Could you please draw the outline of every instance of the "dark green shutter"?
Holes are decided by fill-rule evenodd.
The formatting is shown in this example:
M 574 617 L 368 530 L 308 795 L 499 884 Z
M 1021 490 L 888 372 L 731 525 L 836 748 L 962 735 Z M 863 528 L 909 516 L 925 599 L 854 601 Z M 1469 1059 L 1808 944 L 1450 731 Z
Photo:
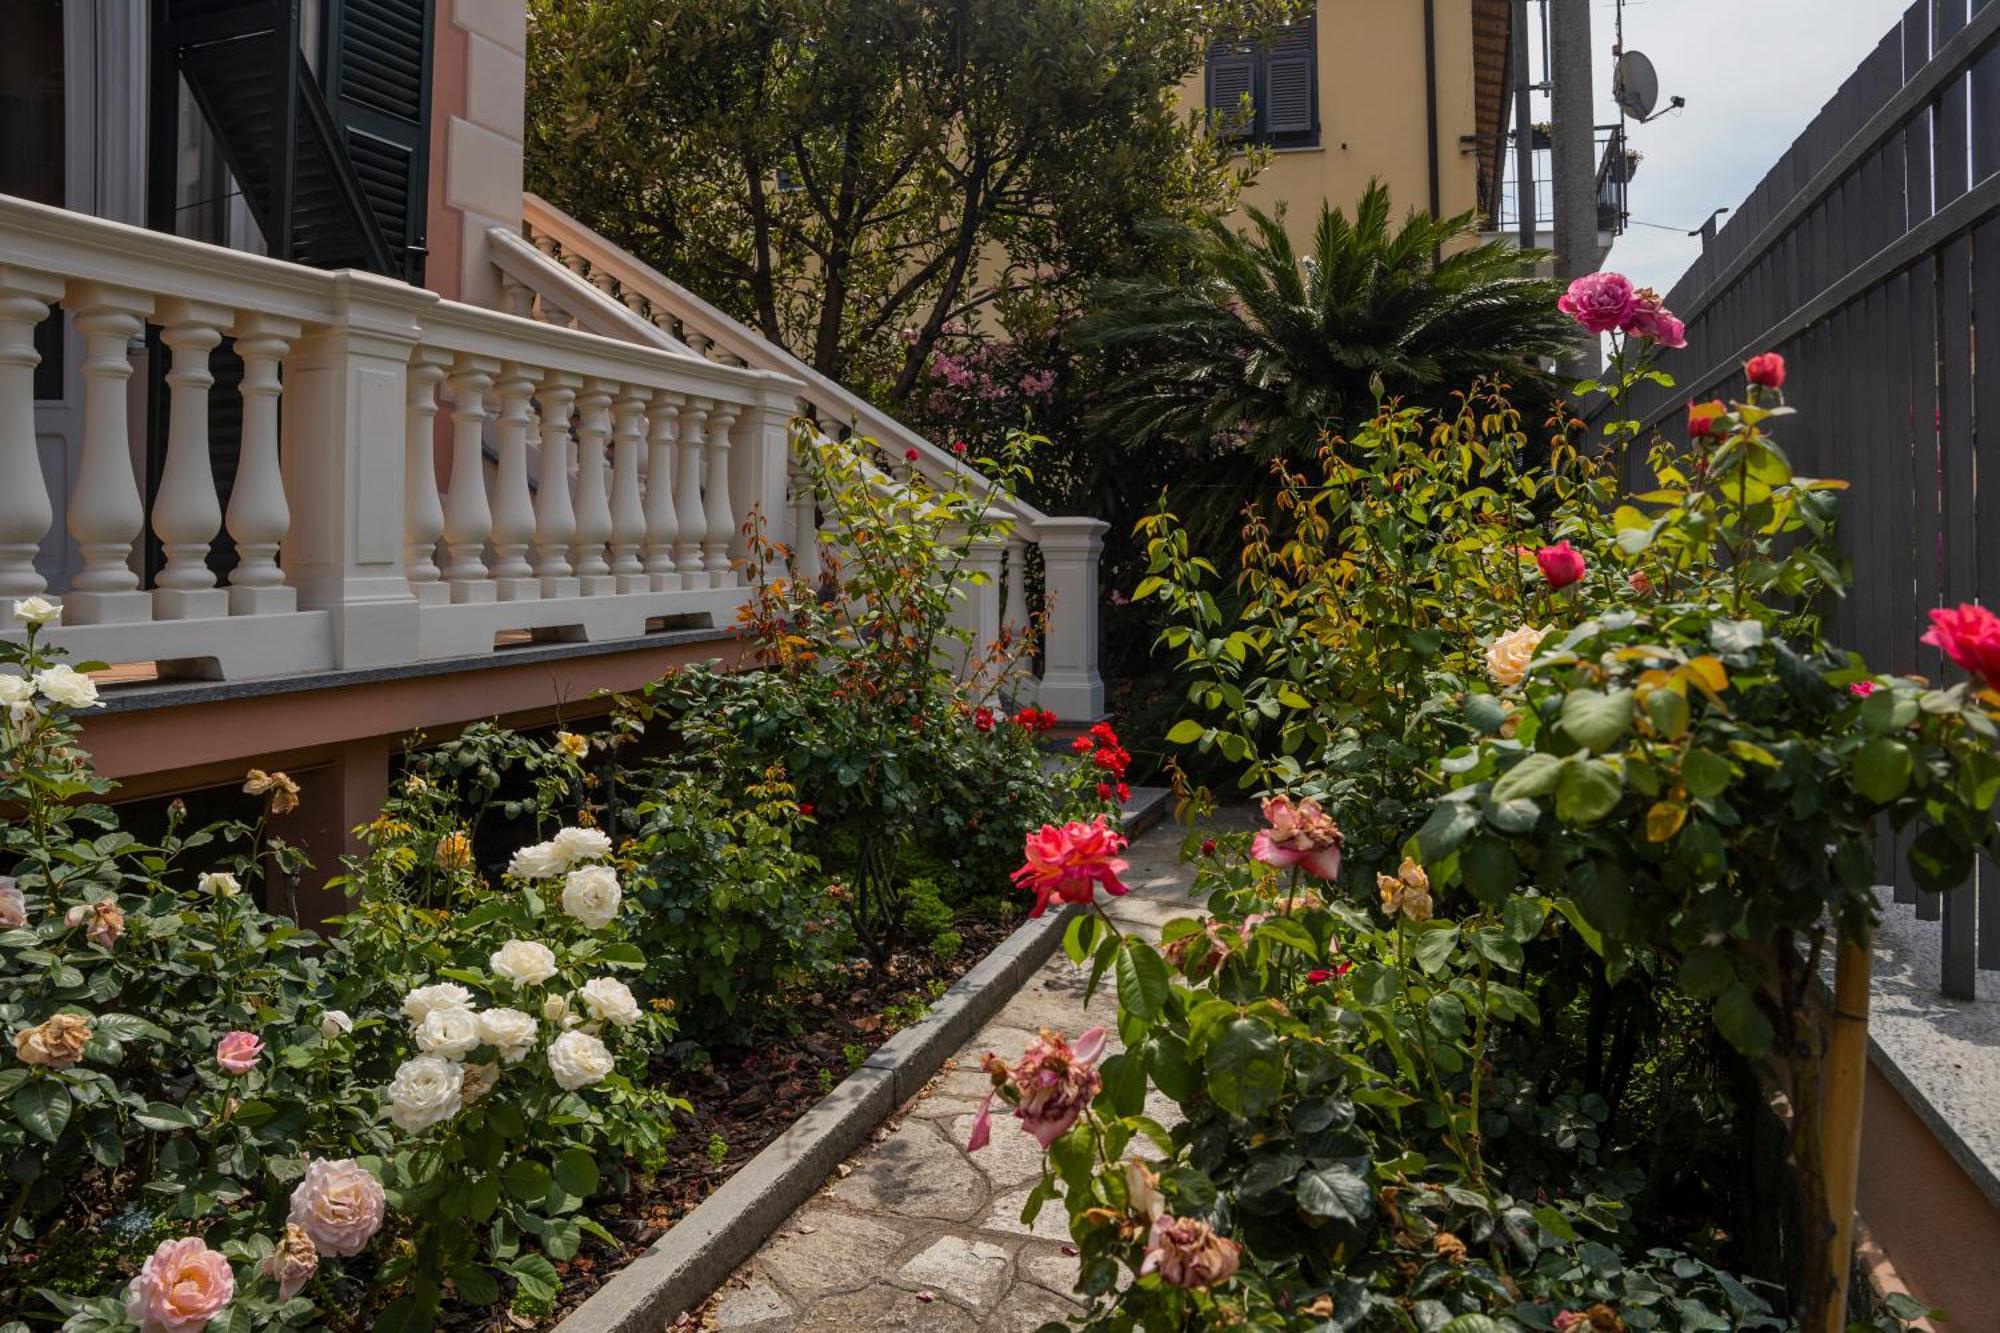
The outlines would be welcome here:
M 1264 91 L 1262 99 L 1263 133 L 1273 136 L 1308 135 L 1316 129 L 1316 46 L 1313 20 L 1309 18 L 1283 29 L 1271 43 L 1264 57 Z
M 327 13 L 325 87 L 334 122 L 367 202 L 396 263 L 409 282 L 423 281 L 428 194 L 430 57 L 434 16 L 432 0 L 336 0 Z
M 1247 117 L 1242 109 L 1245 96 L 1254 98 L 1258 60 L 1254 47 L 1226 41 L 1211 44 L 1206 63 L 1206 84 L 1205 103 L 1219 131 L 1228 137 L 1246 137 L 1255 130 L 1255 109 Z

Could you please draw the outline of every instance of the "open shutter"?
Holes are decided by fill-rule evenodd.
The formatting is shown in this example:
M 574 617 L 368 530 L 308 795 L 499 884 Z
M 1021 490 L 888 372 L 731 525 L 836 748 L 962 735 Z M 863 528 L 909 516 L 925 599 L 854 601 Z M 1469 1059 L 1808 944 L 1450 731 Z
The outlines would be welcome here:
M 426 247 L 431 44 L 434 19 L 434 0 L 333 0 L 327 15 L 325 77 L 326 93 L 336 130 L 352 164 L 369 208 L 404 279 L 421 285 Z
M 1272 42 L 1264 58 L 1265 68 L 1263 113 L 1265 133 L 1275 136 L 1309 134 L 1316 128 L 1316 101 L 1315 36 L 1312 19 L 1308 18 L 1284 29 Z
M 1227 137 L 1247 137 L 1254 128 L 1254 106 L 1249 114 L 1245 113 L 1244 98 L 1254 97 L 1258 58 L 1253 49 L 1239 43 L 1217 42 L 1211 45 L 1206 64 L 1206 105 L 1219 133 Z

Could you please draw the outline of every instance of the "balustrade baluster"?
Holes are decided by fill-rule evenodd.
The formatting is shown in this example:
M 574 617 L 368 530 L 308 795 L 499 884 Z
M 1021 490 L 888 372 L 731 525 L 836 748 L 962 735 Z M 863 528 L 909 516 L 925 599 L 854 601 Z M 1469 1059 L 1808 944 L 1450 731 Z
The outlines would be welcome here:
M 41 469 L 34 408 L 34 370 L 40 359 L 34 345 L 34 330 L 63 292 L 62 281 L 0 266 L 0 598 L 19 598 L 40 594 L 47 584 L 34 565 L 40 544 L 53 522 L 53 509 Z
M 816 585 L 822 572 L 815 475 L 803 452 L 811 445 L 802 443 L 795 452 L 790 473 L 792 528 L 792 571 L 795 578 Z
M 238 466 L 225 519 L 227 529 L 238 550 L 239 562 L 230 575 L 229 608 L 232 614 L 265 614 L 295 611 L 297 593 L 287 585 L 277 558 L 291 522 L 279 457 L 280 365 L 303 330 L 297 322 L 251 312 L 238 317 L 234 328 L 235 350 L 245 366 L 241 387 L 243 409 Z
M 585 595 L 607 595 L 617 590 L 604 553 L 613 529 L 605 473 L 605 448 L 610 422 L 609 408 L 618 386 L 610 381 L 590 380 L 578 398 L 576 524 L 571 556 L 579 581 L 580 592 Z
M 567 554 L 577 528 L 571 489 L 572 448 L 569 429 L 581 377 L 553 372 L 545 377 L 540 388 L 541 416 L 539 489 L 537 493 L 535 532 L 535 569 L 541 580 L 541 595 L 545 598 L 576 596 L 580 588 Z
M 493 520 L 486 487 L 483 451 L 486 399 L 500 365 L 496 360 L 461 354 L 455 361 L 446 382 L 452 403 L 452 448 L 450 483 L 444 506 L 444 533 L 448 562 L 445 572 L 453 603 L 488 603 L 497 600 L 498 590 L 490 576 L 483 553 L 493 531 Z
M 1010 638 L 1018 638 L 1029 626 L 1029 614 L 1027 600 L 1027 574 L 1028 543 L 1023 539 L 1016 537 L 1008 539 L 1006 550 L 1005 595 L 1002 623 Z
M 78 474 L 68 502 L 67 527 L 81 554 L 83 567 L 72 576 L 63 599 L 63 620 L 70 624 L 133 622 L 151 619 L 153 598 L 143 590 L 131 562 L 133 547 L 144 529 L 145 509 L 134 468 L 129 435 L 130 340 L 140 332 L 154 305 L 152 296 L 93 283 L 76 285 L 67 296 L 67 307 L 85 345 L 82 373 L 85 422 Z
M 437 406 L 436 391 L 450 359 L 449 354 L 419 349 L 408 369 L 405 456 L 405 572 L 413 594 L 422 605 L 448 604 L 451 591 L 440 579 L 440 570 L 436 563 L 437 545 L 445 526 L 436 473 L 434 451 Z
M 537 525 L 528 473 L 527 444 L 533 424 L 531 400 L 535 385 L 534 371 L 517 363 L 506 363 L 496 386 L 501 398 L 497 432 L 498 454 L 492 533 L 494 573 L 500 600 L 531 600 L 540 595 L 540 584 L 526 556 Z
M 654 395 L 650 420 L 648 477 L 645 498 L 645 541 L 643 566 L 652 592 L 679 590 L 673 550 L 680 533 L 676 513 L 674 456 L 678 423 L 685 395 L 660 390 Z
M 706 537 L 706 518 L 701 485 L 701 477 L 706 423 L 713 403 L 706 399 L 693 397 L 681 411 L 678 445 L 679 453 L 676 474 L 676 510 L 679 520 L 679 533 L 672 555 L 683 587 L 692 590 L 709 586 L 704 570 L 703 547 Z
M 729 486 L 731 428 L 742 411 L 737 404 L 719 402 L 712 417 L 706 443 L 704 499 L 705 505 L 703 551 L 707 587 L 721 588 L 735 585 L 740 580 L 731 566 L 730 547 L 736 531 L 736 522 Z
M 233 314 L 227 308 L 178 299 L 161 304 L 162 340 L 171 351 L 171 365 L 164 378 L 169 387 L 169 421 L 166 456 L 152 510 L 152 526 L 162 545 L 166 562 L 155 579 L 154 614 L 159 619 L 188 619 L 227 615 L 230 601 L 207 563 L 212 541 L 222 528 L 222 511 L 212 471 L 209 432 L 209 396 L 214 380 L 208 358 Z
M 645 389 L 628 386 L 618 395 L 615 406 L 610 508 L 611 512 L 610 567 L 619 594 L 648 591 L 650 586 L 639 552 L 646 536 L 645 512 L 640 493 L 640 463 L 646 437 L 645 411 L 649 396 Z

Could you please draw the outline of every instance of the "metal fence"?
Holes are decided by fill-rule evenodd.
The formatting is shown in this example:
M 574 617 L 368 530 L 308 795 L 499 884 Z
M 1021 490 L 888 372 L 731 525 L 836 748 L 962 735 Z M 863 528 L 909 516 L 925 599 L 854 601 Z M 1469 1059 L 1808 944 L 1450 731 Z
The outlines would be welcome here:
M 1687 321 L 1689 346 L 1667 362 L 1680 385 L 1639 398 L 1640 418 L 1669 424 L 1687 400 L 1741 392 L 1741 361 L 1767 348 L 1783 351 L 1804 414 L 1782 424 L 1781 437 L 1800 473 L 1848 479 L 1840 531 L 1856 572 L 1855 586 L 1832 614 L 1831 633 L 1879 668 L 1941 677 L 1938 652 L 1918 644 L 1927 608 L 1977 600 L 2000 608 L 2000 459 L 2000 264 L 2000 0 L 1918 0 L 1772 168 L 1666 300 Z M 1943 919 L 1943 989 L 1950 996 L 1971 997 L 1977 969 L 2000 970 L 2000 866 L 1981 864 L 1975 885 L 1943 896 L 1917 892 L 1898 849 L 1885 838 L 1882 875 L 1922 919 Z M 1989 353 L 1980 365 L 1981 332 Z

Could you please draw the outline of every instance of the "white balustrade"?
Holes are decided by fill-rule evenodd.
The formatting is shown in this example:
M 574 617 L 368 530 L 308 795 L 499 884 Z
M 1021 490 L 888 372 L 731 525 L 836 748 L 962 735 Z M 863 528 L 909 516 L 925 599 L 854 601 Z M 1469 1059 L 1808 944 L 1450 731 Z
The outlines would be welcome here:
M 639 553 L 646 537 L 645 513 L 640 490 L 641 457 L 645 448 L 646 430 L 645 411 L 649 394 L 632 386 L 626 386 L 615 401 L 610 506 L 611 515 L 610 566 L 619 593 L 633 593 L 651 590 Z
M 454 604 L 478 604 L 497 600 L 498 590 L 490 577 L 483 553 L 494 527 L 487 493 L 483 451 L 486 399 L 500 364 L 493 359 L 462 354 L 457 358 L 446 381 L 452 404 L 452 440 L 449 487 L 444 505 L 444 539 L 449 562 L 444 571 Z
M 34 371 L 40 360 L 34 344 L 34 330 L 63 292 L 63 281 L 15 270 L 0 262 L 0 597 L 26 597 L 44 592 L 47 583 L 34 564 L 41 544 L 53 521 L 53 509 L 42 477 L 34 409 Z
M 511 362 L 504 366 L 496 385 L 500 400 L 497 434 L 497 466 L 493 498 L 492 542 L 494 562 L 492 571 L 499 599 L 509 601 L 526 600 L 540 595 L 539 579 L 526 557 L 537 526 L 528 472 L 527 441 L 533 424 L 531 400 L 536 383 L 533 370 Z
M 235 615 L 281 613 L 296 610 L 296 593 L 287 585 L 277 557 L 290 525 L 279 452 L 280 365 L 302 331 L 299 322 L 251 312 L 237 319 L 233 330 L 235 351 L 245 367 L 241 383 L 242 413 L 239 460 L 224 523 L 238 553 L 238 564 L 229 576 L 228 609 Z
M 674 457 L 679 419 L 685 395 L 664 391 L 654 395 L 649 422 L 649 455 L 645 497 L 645 541 L 643 565 L 652 592 L 676 590 L 680 585 L 672 550 L 680 534 L 676 511 Z
M 1007 541 L 1005 577 L 1005 593 L 1002 615 L 1002 627 L 1012 636 L 1017 638 L 1029 625 L 1026 570 L 1029 543 L 1015 536 Z
M 208 360 L 233 316 L 227 308 L 206 302 L 176 299 L 161 305 L 162 340 L 172 353 L 165 379 L 169 389 L 169 420 L 165 460 L 152 513 L 152 526 L 162 545 L 164 564 L 155 581 L 154 614 L 158 619 L 192 619 L 227 615 L 230 599 L 207 562 L 211 544 L 222 528 L 222 512 L 214 479 L 210 449 L 209 394 L 215 380 Z
M 734 404 L 720 403 L 709 418 L 704 466 L 704 516 L 703 563 L 709 588 L 729 587 L 741 580 L 731 566 L 730 548 L 737 533 L 737 521 L 734 513 L 730 488 L 730 469 L 731 430 L 741 412 Z
M 816 482 L 811 467 L 799 453 L 794 452 L 790 474 L 791 540 L 791 569 L 794 578 L 813 584 L 819 583 L 823 569 L 818 526 Z
M 680 522 L 679 534 L 673 549 L 673 558 L 684 589 L 707 588 L 703 551 L 707 530 L 701 483 L 706 426 L 711 407 L 708 399 L 691 399 L 680 413 L 678 466 L 676 472 L 676 509 Z
M 600 380 L 590 380 L 577 398 L 579 417 L 577 432 L 576 530 L 570 554 L 583 595 L 610 595 L 617 589 L 606 558 L 606 547 L 613 529 L 607 489 L 605 447 L 610 431 L 610 407 L 618 385 Z
M 409 366 L 407 376 L 405 483 L 405 571 L 413 594 L 422 605 L 448 604 L 451 594 L 436 563 L 437 546 L 444 529 L 444 515 L 435 466 L 436 393 L 450 358 L 426 349 Z
M 580 590 L 568 554 L 576 529 L 571 480 L 573 449 L 570 433 L 575 400 L 583 381 L 577 376 L 553 372 L 545 377 L 540 388 L 541 416 L 539 488 L 537 493 L 534 538 L 536 556 L 534 568 L 540 579 L 540 592 L 544 598 L 575 597 Z
M 132 554 L 144 528 L 145 508 L 134 468 L 129 429 L 128 393 L 132 370 L 129 347 L 153 309 L 153 299 L 143 293 L 92 283 L 77 285 L 66 300 L 76 328 L 83 337 L 84 434 L 76 481 L 68 500 L 66 520 L 83 562 L 64 593 L 64 619 L 71 624 L 141 622 L 152 618 L 152 597 L 141 589 Z

